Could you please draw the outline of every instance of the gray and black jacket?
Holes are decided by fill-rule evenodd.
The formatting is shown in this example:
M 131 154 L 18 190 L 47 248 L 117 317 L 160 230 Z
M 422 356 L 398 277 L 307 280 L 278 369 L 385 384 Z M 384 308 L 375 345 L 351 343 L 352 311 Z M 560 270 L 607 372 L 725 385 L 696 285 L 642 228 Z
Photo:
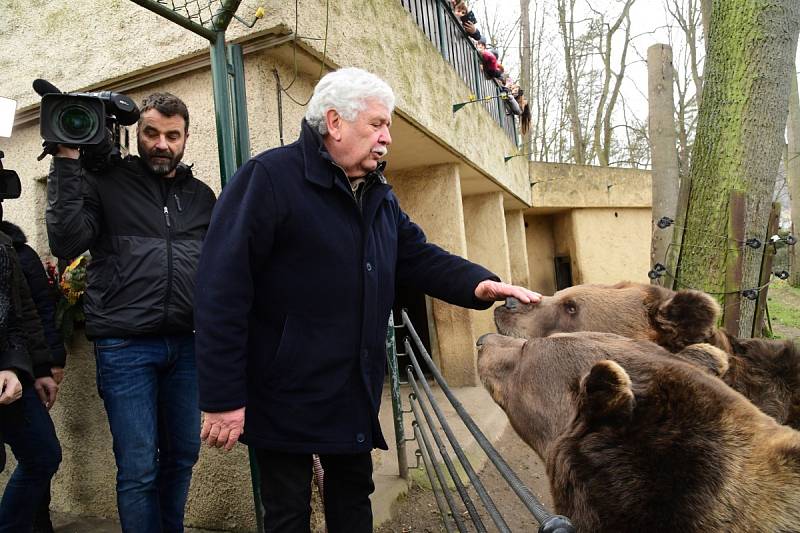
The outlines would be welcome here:
M 189 333 L 193 331 L 192 309 L 195 274 L 202 243 L 208 227 L 215 198 L 211 188 L 192 176 L 190 167 L 180 164 L 174 179 L 164 178 L 152 174 L 137 156 L 116 161 L 99 176 L 81 168 L 80 160 L 54 157 L 48 179 L 46 219 L 50 249 L 57 257 L 71 259 L 89 249 L 92 259 L 87 270 L 88 287 L 83 299 L 88 338 L 125 337 Z

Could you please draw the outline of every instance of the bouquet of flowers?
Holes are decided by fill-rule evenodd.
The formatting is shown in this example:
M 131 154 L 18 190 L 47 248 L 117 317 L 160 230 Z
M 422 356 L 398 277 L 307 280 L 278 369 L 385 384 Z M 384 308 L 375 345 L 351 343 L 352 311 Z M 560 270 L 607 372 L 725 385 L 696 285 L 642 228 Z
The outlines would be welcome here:
M 63 271 L 59 272 L 56 265 L 48 261 L 45 265 L 50 285 L 56 299 L 56 312 L 55 316 L 56 326 L 60 330 L 65 341 L 69 343 L 74 333 L 75 327 L 85 321 L 83 310 L 83 296 L 86 286 L 86 270 L 89 260 L 88 256 L 80 256 L 69 264 Z

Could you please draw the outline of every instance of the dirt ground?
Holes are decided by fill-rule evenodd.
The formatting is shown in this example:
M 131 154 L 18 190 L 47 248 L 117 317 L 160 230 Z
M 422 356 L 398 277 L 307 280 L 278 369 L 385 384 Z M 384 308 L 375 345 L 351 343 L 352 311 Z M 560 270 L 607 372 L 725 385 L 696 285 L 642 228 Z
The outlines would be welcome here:
M 430 489 L 415 484 L 410 490 L 407 496 L 396 503 L 393 509 L 393 519 L 376 528 L 376 533 L 434 533 L 445 532 L 434 496 Z M 549 510 L 553 509 L 544 466 L 532 449 L 522 442 L 510 426 L 495 445 L 500 454 L 523 482 L 545 506 Z M 527 509 L 509 487 L 492 463 L 487 461 L 479 476 L 492 499 L 511 530 L 517 532 L 529 532 L 538 530 L 538 524 Z M 468 492 L 482 516 L 482 520 L 489 532 L 498 530 L 484 509 L 475 491 L 471 487 Z M 475 531 L 474 527 L 462 503 L 461 508 L 468 530 Z M 461 503 L 457 492 L 452 491 L 454 500 Z M 453 521 L 449 518 L 453 530 L 457 530 Z

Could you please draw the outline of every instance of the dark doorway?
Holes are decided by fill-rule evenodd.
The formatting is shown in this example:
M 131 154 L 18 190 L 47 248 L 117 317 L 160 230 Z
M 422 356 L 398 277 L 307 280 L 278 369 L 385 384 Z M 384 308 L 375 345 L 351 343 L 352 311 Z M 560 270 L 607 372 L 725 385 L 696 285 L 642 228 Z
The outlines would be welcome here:
M 426 302 L 424 293 L 408 287 L 398 286 L 396 289 L 393 309 L 395 325 L 403 324 L 401 310 L 405 309 L 428 354 L 431 354 L 431 347 Z M 424 373 L 429 374 L 428 366 L 418 352 L 413 340 L 407 333 L 406 328 L 396 328 L 396 335 L 397 350 L 399 354 L 406 352 L 403 341 L 408 336 L 415 355 Z M 398 358 L 398 366 L 401 382 L 407 382 L 407 376 L 406 367 L 412 364 L 410 358 L 401 354 Z
M 557 291 L 572 286 L 573 282 L 571 270 L 571 261 L 569 256 L 554 257 L 556 288 Z

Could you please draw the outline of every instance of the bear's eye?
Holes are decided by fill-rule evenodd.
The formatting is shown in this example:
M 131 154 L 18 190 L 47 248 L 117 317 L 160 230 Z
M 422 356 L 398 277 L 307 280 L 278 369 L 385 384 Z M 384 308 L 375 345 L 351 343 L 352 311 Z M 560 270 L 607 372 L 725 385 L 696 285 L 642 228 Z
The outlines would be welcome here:
M 565 302 L 564 307 L 567 314 L 572 315 L 576 314 L 577 312 L 577 306 L 575 302 L 573 301 L 567 301 L 569 302 Z

